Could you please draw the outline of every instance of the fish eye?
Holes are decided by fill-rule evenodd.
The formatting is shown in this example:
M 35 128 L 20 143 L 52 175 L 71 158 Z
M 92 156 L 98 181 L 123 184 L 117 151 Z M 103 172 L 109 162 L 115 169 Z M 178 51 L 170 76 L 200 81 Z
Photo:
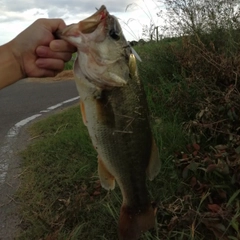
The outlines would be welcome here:
M 113 29 L 112 28 L 109 32 L 110 37 L 115 40 L 116 40 L 116 41 L 120 39 L 120 37 L 118 33 Z

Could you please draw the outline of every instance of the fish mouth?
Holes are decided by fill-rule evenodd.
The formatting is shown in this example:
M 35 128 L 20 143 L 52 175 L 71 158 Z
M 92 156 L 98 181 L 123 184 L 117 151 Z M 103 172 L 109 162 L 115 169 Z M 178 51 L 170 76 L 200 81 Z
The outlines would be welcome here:
M 105 6 L 103 4 L 94 14 L 87 18 L 79 22 L 79 30 L 83 33 L 90 33 L 94 32 L 100 23 L 107 18 L 108 14 L 108 12 Z
M 94 32 L 97 28 L 101 22 L 106 21 L 106 20 L 109 15 L 109 14 L 105 6 L 103 4 L 94 14 L 87 18 L 81 21 L 77 24 L 73 24 L 69 25 L 65 28 L 63 30 L 59 30 L 55 32 L 55 37 L 58 39 L 64 39 L 66 35 L 67 36 L 71 36 L 70 35 L 74 36 L 78 36 L 80 33 L 83 34 L 89 34 Z

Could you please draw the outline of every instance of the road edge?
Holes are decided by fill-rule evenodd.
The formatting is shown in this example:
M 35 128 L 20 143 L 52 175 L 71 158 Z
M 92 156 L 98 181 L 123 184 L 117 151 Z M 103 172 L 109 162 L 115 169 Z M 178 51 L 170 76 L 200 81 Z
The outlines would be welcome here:
M 17 123 L 10 129 L 5 137 L 4 143 L 0 150 L 0 170 L 2 167 L 2 172 L 0 171 L 0 192 L 4 194 L 0 194 L 0 240 L 11 240 L 15 239 L 19 232 L 19 226 L 21 223 L 21 219 L 18 214 L 18 210 L 19 204 L 16 200 L 15 195 L 20 186 L 21 166 L 21 158 L 19 154 L 22 151 L 31 143 L 29 134 L 27 130 L 31 124 L 42 119 L 46 118 L 51 115 L 66 109 L 72 106 L 78 102 L 79 96 L 62 102 L 43 110 L 36 114 Z

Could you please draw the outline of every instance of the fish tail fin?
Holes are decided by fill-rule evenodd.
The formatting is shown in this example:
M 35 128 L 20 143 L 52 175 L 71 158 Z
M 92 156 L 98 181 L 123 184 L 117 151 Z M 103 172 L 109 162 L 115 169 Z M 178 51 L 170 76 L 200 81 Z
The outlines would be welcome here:
M 127 207 L 123 206 L 121 208 L 120 216 L 119 220 L 118 231 L 119 239 L 122 240 L 135 240 L 139 239 L 142 233 L 149 230 L 149 229 L 154 228 L 155 224 L 155 213 L 153 208 L 150 203 L 148 208 L 143 211 L 133 211 Z

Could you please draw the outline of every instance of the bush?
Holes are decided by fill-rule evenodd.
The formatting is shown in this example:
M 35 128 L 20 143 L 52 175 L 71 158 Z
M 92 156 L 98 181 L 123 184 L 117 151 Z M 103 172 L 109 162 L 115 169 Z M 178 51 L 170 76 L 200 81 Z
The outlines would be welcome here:
M 239 104 L 240 97 L 238 93 L 240 76 L 240 30 L 239 4 L 225 0 L 218 1 L 206 0 L 199 1 L 187 0 L 166 0 L 165 4 L 170 16 L 171 24 L 168 31 L 174 33 L 175 39 L 174 44 L 170 42 L 166 48 L 165 60 L 161 62 L 161 76 L 166 77 L 167 81 L 173 81 L 175 84 L 171 90 L 175 93 L 169 96 L 168 106 L 182 113 L 186 121 L 185 126 L 189 132 L 199 135 L 198 139 L 202 139 L 206 142 L 214 139 L 214 142 L 220 144 L 227 144 L 234 139 L 234 143 L 239 142 L 238 130 L 236 130 L 240 124 L 238 116 L 240 111 Z M 157 55 L 162 55 L 164 59 L 164 52 L 157 51 Z M 170 58 L 174 63 L 169 64 L 165 61 Z M 168 75 L 164 74 L 167 70 Z

